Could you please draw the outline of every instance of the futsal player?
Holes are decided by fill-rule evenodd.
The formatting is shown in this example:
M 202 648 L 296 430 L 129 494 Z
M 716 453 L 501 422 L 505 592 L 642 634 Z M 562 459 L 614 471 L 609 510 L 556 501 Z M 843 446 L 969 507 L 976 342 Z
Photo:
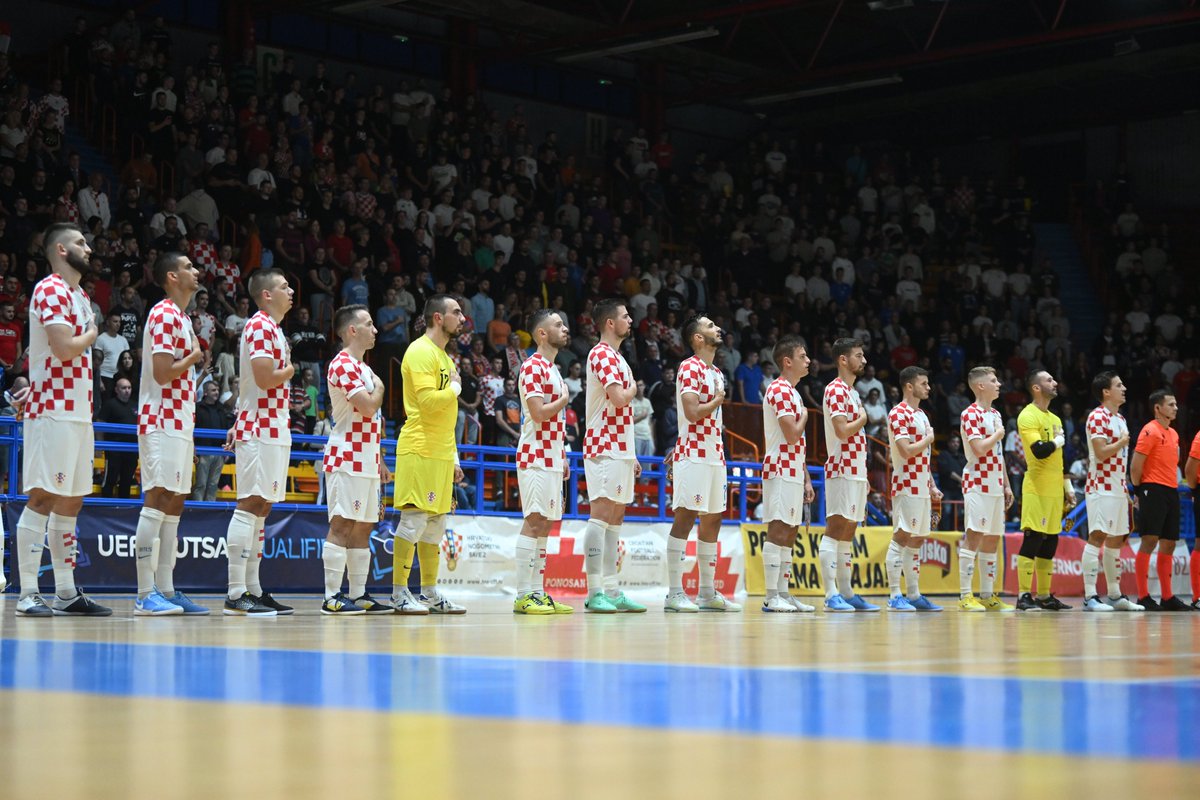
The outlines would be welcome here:
M 1058 600 L 1051 592 L 1054 559 L 1062 526 L 1064 508 L 1073 507 L 1075 503 L 1074 488 L 1064 470 L 1063 449 L 1066 443 L 1061 419 L 1049 409 L 1049 404 L 1057 395 L 1057 383 L 1047 370 L 1033 370 L 1027 379 L 1032 401 L 1018 414 L 1018 431 L 1025 449 L 1027 468 L 1023 481 L 1021 525 L 1024 535 L 1017 562 L 1018 581 L 1020 594 L 1017 605 L 1019 611 L 1054 611 L 1069 610 L 1070 606 Z M 1033 593 L 1033 581 L 1036 573 L 1037 591 Z
M 334 330 L 343 348 L 328 362 L 327 381 L 333 425 L 322 457 L 330 528 L 322 553 L 326 593 L 320 612 L 334 617 L 393 613 L 392 605 L 375 599 L 365 590 L 370 564 L 369 540 L 372 531 L 379 522 L 382 503 L 381 486 L 392 479 L 380 452 L 384 421 L 380 412 L 384 394 L 384 383 L 363 360 L 367 351 L 375 346 L 377 330 L 366 305 L 347 305 L 334 314 Z M 348 574 L 349 594 L 342 593 L 343 577 Z
M 29 362 L 30 386 L 14 396 L 14 404 L 23 416 L 24 443 L 22 477 L 29 499 L 17 523 L 16 544 L 20 596 L 15 611 L 18 616 L 32 617 L 69 616 L 110 616 L 111 610 L 92 601 L 73 582 L 77 551 L 76 522 L 84 497 L 91 493 L 94 448 L 92 347 L 98 335 L 90 301 L 78 284 L 90 272 L 90 248 L 79 228 L 68 224 L 52 224 L 46 229 L 42 242 L 51 273 L 35 285 L 30 302 Z M 39 594 L 38 577 L 46 535 L 49 540 L 56 592 L 48 606 Z
M 522 362 L 518 382 L 522 414 L 520 437 L 517 447 L 517 476 L 524 522 L 516 543 L 517 595 L 514 604 L 514 613 L 535 615 L 570 614 L 574 607 L 555 601 L 545 589 L 546 540 L 553 522 L 562 519 L 563 483 L 570 475 L 565 443 L 565 408 L 569 400 L 569 391 L 555 362 L 559 352 L 569 343 L 569 332 L 563 317 L 555 311 L 542 309 L 532 315 L 528 326 L 538 350 Z
M 959 549 L 960 589 L 959 610 L 965 612 L 1012 612 L 1015 608 L 999 598 L 994 592 L 999 546 L 1005 530 L 1005 514 L 1014 501 L 1003 457 L 1002 441 L 1006 433 L 1001 413 L 992 406 L 999 396 L 1001 385 L 993 367 L 977 366 L 969 371 L 967 380 L 975 399 L 960 415 L 960 438 L 964 445 L 966 464 L 962 477 L 966 530 L 963 544 Z M 972 582 L 977 560 L 982 568 L 980 576 L 980 598 L 976 598 L 972 590 Z
M 1089 534 L 1082 558 L 1085 603 L 1082 610 L 1091 612 L 1128 611 L 1144 611 L 1143 607 L 1127 598 L 1120 590 L 1121 563 L 1120 552 L 1129 535 L 1130 500 L 1126 489 L 1128 477 L 1127 451 L 1130 438 L 1127 422 L 1118 410 L 1125 402 L 1127 390 L 1120 377 L 1110 370 L 1098 374 L 1093 380 L 1092 389 L 1100 403 L 1087 417 L 1085 429 L 1088 440 L 1089 466 L 1085 492 Z M 1102 561 L 1107 584 L 1108 603 L 1099 598 L 1096 587 Z
M 763 519 L 767 526 L 767 540 L 763 547 L 763 565 L 766 596 L 762 608 L 763 612 L 813 612 L 815 608 L 792 596 L 789 589 L 789 576 L 792 570 L 792 551 L 799 527 L 803 520 L 804 506 L 813 502 L 815 495 L 807 467 L 805 432 L 808 414 L 795 385 L 808 374 L 811 360 L 807 354 L 805 341 L 798 336 L 786 335 L 776 343 L 773 355 L 781 373 L 768 387 L 764 396 L 763 419 L 766 450 L 763 463 Z
M 447 344 L 459 333 L 466 319 L 457 300 L 450 295 L 440 294 L 428 298 L 422 311 L 427 331 L 407 348 L 402 363 L 403 404 L 407 418 L 398 436 L 393 505 L 401 512 L 395 538 L 392 603 L 397 613 L 420 615 L 431 613 L 457 615 L 467 613 L 465 608 L 442 595 L 436 586 L 440 565 L 440 545 L 445 534 L 446 518 L 452 509 L 453 485 L 462 479 L 455 438 L 458 405 L 457 400 L 462 391 L 460 375 L 446 351 Z M 415 599 L 407 585 L 415 551 L 419 558 L 421 571 L 421 595 Z
M 943 493 L 934 485 L 930 468 L 930 453 L 935 436 L 930 421 L 920 405 L 930 394 L 928 372 L 921 367 L 910 366 L 901 370 L 899 378 L 904 399 L 893 407 L 888 416 L 889 447 L 892 466 L 892 512 L 894 533 L 886 555 L 886 565 L 890 594 L 888 610 L 903 612 L 937 612 L 943 610 L 922 595 L 919 586 L 921 540 L 931 532 L 932 499 L 941 499 Z M 905 578 L 907 597 L 900 593 L 901 573 Z
M 295 373 L 287 340 L 280 325 L 292 305 L 294 292 L 282 270 L 261 268 L 250 277 L 248 290 L 259 310 L 248 320 L 241 335 L 239 353 L 239 395 L 235 425 L 227 437 L 226 447 L 235 453 L 237 504 L 227 530 L 228 588 L 223 614 L 233 616 L 268 617 L 293 613 L 293 609 L 275 600 L 262 589 L 259 577 L 265 533 L 264 525 L 274 503 L 284 501 L 291 443 L 289 404 L 289 382 Z
M 839 375 L 825 388 L 822 402 L 827 450 L 825 489 L 826 493 L 826 529 L 819 547 L 819 560 L 826 591 L 825 610 L 829 612 L 877 612 L 880 608 L 855 594 L 851 585 L 853 540 L 858 524 L 864 521 L 869 487 L 867 476 L 867 440 L 863 430 L 867 421 L 867 415 L 853 385 L 865 368 L 866 362 L 862 342 L 852 338 L 838 338 L 832 347 Z
M 180 516 L 192 487 L 196 391 L 195 368 L 206 358 L 186 311 L 199 285 L 200 273 L 189 257 L 177 251 L 160 254 L 153 265 L 153 279 L 166 296 L 150 310 L 143 333 L 142 354 L 151 363 L 143 365 L 139 388 L 138 443 L 143 500 L 135 535 L 137 586 L 134 614 L 140 616 L 208 615 L 211 610 L 190 600 L 183 592 L 175 591 L 173 578 Z M 154 543 L 160 546 L 155 560 Z
M 694 354 L 679 365 L 676 376 L 676 401 L 680 430 L 672 455 L 673 483 L 672 509 L 674 517 L 667 546 L 668 588 L 665 610 L 672 612 L 740 612 L 741 605 L 727 599 L 715 589 L 717 541 L 727 504 L 722 409 L 725 396 L 724 379 L 719 369 L 713 366 L 716 350 L 722 339 L 721 331 L 711 319 L 700 315 L 689 320 L 683 327 L 684 338 Z M 693 602 L 683 589 L 683 556 L 687 540 L 698 518 L 699 522 L 697 553 L 699 584 L 697 600 Z
M 584 466 L 590 512 L 585 534 L 585 566 L 588 596 L 583 606 L 592 613 L 645 612 L 645 606 L 635 602 L 618 589 L 617 568 L 618 544 L 627 506 L 633 499 L 635 481 L 642 471 L 636 458 L 632 406 L 637 389 L 632 371 L 618 349 L 632 330 L 632 320 L 623 301 L 606 298 L 595 305 L 592 316 L 601 340 L 590 350 L 587 360 L 586 406 L 587 424 L 584 440 Z
M 1134 562 L 1140 604 L 1148 611 L 1190 611 L 1191 607 L 1173 595 L 1172 582 L 1174 552 L 1180 536 L 1180 508 L 1177 477 L 1179 458 L 1179 435 L 1172 425 L 1177 415 L 1177 402 L 1175 396 L 1167 390 L 1160 389 L 1150 394 L 1149 401 L 1154 411 L 1154 418 L 1144 426 L 1139 434 L 1132 458 L 1130 473 L 1138 505 L 1139 551 Z M 1151 557 L 1159 544 L 1156 562 L 1162 600 L 1156 602 L 1149 594 L 1149 573 Z
M 1194 520 L 1200 524 L 1200 506 L 1196 505 L 1198 473 L 1200 475 L 1200 432 L 1197 432 L 1190 446 L 1188 458 L 1185 467 L 1185 479 L 1192 493 Z M 1197 552 L 1198 547 L 1194 545 L 1190 558 L 1190 580 L 1193 600 L 1191 607 L 1195 610 L 1200 611 L 1200 556 Z

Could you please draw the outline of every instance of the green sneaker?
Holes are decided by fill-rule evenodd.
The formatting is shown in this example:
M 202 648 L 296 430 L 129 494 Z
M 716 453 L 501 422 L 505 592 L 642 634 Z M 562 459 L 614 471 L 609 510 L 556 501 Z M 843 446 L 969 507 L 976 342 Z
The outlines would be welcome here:
M 607 596 L 609 600 L 618 612 L 635 613 L 642 613 L 647 611 L 646 606 L 640 604 L 627 597 L 624 592 L 619 592 L 616 596 Z
M 593 613 L 611 614 L 617 612 L 618 608 L 606 594 L 602 591 L 597 591 L 590 595 L 584 604 L 586 611 Z

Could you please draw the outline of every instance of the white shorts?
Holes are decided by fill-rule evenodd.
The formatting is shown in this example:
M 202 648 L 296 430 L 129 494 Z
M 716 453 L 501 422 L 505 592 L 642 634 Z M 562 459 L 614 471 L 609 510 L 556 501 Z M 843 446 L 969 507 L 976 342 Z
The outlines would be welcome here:
M 898 495 L 893 498 L 892 512 L 893 524 L 893 531 L 901 531 L 914 536 L 926 536 L 931 530 L 931 498 L 908 495 Z
M 1004 496 L 1000 494 L 987 494 L 979 492 L 966 492 L 964 496 L 964 503 L 966 526 L 966 530 L 973 531 L 986 535 L 1003 535 L 1005 531 L 1005 517 Z
M 627 459 L 598 458 L 584 460 L 585 477 L 589 499 L 605 498 L 622 505 L 627 505 L 633 500 L 635 477 L 635 460 Z
M 51 494 L 63 497 L 84 497 L 92 493 L 95 448 L 93 427 L 87 422 L 39 417 L 23 421 L 23 433 L 24 441 L 22 471 L 24 492 L 28 493 L 33 489 L 41 489 Z
M 521 506 L 524 515 L 538 514 L 550 521 L 561 520 L 563 512 L 563 470 L 554 470 L 531 468 L 524 469 L 518 468 L 517 475 Z
M 826 517 L 837 516 L 860 523 L 865 520 L 867 500 L 869 491 L 869 483 L 864 480 L 852 480 L 844 478 L 830 478 L 825 480 L 826 506 Z
M 781 477 L 773 477 L 764 480 L 762 486 L 762 518 L 765 523 L 780 522 L 786 525 L 798 527 L 803 524 L 805 483 L 789 481 Z
M 1088 494 L 1085 497 L 1089 531 L 1093 533 L 1102 532 L 1110 536 L 1124 536 L 1130 534 L 1129 507 L 1129 499 L 1126 495 Z
M 342 471 L 323 472 L 325 481 L 328 515 L 331 521 L 335 516 L 358 522 L 376 523 L 380 520 L 381 482 L 377 474 L 373 477 L 352 475 Z
M 140 463 L 140 482 L 143 492 L 158 488 L 177 494 L 187 494 L 191 493 L 194 462 L 194 440 L 167 435 L 164 431 L 157 430 L 138 437 L 138 444 Z
M 285 498 L 290 449 L 288 445 L 266 443 L 255 440 L 236 442 L 235 453 L 237 498 L 258 497 L 270 503 L 281 503 Z
M 724 464 L 702 463 L 684 460 L 674 463 L 672 486 L 672 509 L 685 509 L 704 514 L 724 514 L 727 508 L 727 472 Z

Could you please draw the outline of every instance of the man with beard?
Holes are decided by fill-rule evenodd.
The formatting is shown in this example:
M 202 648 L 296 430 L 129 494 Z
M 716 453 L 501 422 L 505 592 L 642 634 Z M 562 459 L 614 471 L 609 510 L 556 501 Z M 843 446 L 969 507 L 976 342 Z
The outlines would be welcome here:
M 426 332 L 407 348 L 402 363 L 403 401 L 406 419 L 397 440 L 393 506 L 401 512 L 394 543 L 394 588 L 391 603 L 400 614 L 465 614 L 466 609 L 441 595 L 436 586 L 440 563 L 440 544 L 445 532 L 446 518 L 452 508 L 454 484 L 463 479 L 455 442 L 457 399 L 462 390 L 460 374 L 445 349 L 460 331 L 466 318 L 454 297 L 438 293 L 429 298 L 422 309 Z M 415 551 L 419 559 L 422 581 L 420 598 L 414 598 L 407 585 Z
M 90 248 L 80 230 L 71 224 L 53 224 L 46 230 L 43 239 L 51 274 L 36 284 L 30 304 L 30 387 L 14 397 L 14 404 L 23 412 L 25 444 L 22 474 L 29 500 L 18 521 L 16 539 L 20 592 L 17 616 L 110 616 L 112 611 L 91 601 L 75 586 L 76 522 L 84 497 L 92 492 L 92 463 L 94 451 L 92 346 L 99 334 L 89 300 L 78 284 L 90 272 Z M 38 594 L 38 576 L 44 539 L 48 538 L 57 594 L 48 606 Z

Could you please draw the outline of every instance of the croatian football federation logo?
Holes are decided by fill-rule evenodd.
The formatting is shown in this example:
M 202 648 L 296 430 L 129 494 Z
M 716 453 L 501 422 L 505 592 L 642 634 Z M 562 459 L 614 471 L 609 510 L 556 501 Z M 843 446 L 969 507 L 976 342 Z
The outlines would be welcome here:
M 437 496 L 435 492 L 431 491 L 427 493 L 427 503 L 433 504 L 436 500 Z
M 355 512 L 360 511 L 362 505 L 361 501 L 356 499 L 353 503 L 353 505 Z
M 458 561 L 463 551 L 463 537 L 452 530 L 447 529 L 443 537 L 440 547 L 441 551 L 445 556 L 448 568 L 452 571 L 456 569 Z
M 549 507 L 551 510 L 555 509 L 556 505 L 556 499 L 552 498 L 551 498 L 549 502 Z
M 702 501 L 702 496 L 699 494 L 695 494 L 694 497 L 694 502 L 699 505 Z
M 277 492 L 279 483 L 277 480 L 273 482 L 272 487 L 273 492 Z
M 66 477 L 64 472 L 59 472 L 55 474 L 55 479 L 58 484 L 62 484 L 65 480 Z
M 627 550 L 625 541 L 619 538 L 617 546 L 617 557 L 616 568 L 618 573 L 621 571 Z
M 182 476 L 181 471 L 177 470 L 176 475 L 176 483 L 181 482 Z
M 618 495 L 622 492 L 622 488 L 623 488 L 622 484 L 618 484 L 616 487 L 616 492 Z

